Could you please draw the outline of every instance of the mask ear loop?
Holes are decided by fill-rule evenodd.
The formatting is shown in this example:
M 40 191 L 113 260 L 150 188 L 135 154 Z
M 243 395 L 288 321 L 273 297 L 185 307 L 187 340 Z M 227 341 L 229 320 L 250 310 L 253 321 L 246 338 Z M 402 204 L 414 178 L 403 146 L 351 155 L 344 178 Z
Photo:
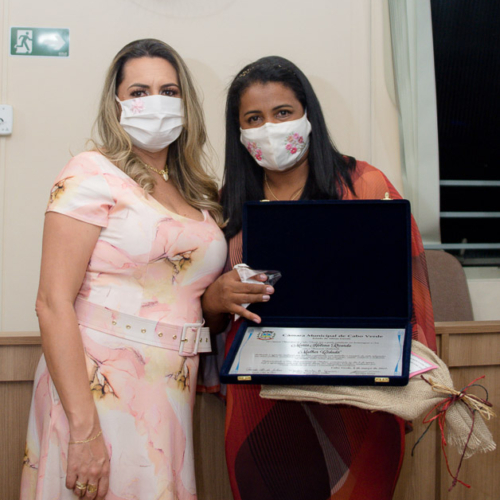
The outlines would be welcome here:
M 118 122 L 121 124 L 121 118 L 123 111 L 122 102 L 115 93 L 115 100 L 117 104 L 116 109 Z

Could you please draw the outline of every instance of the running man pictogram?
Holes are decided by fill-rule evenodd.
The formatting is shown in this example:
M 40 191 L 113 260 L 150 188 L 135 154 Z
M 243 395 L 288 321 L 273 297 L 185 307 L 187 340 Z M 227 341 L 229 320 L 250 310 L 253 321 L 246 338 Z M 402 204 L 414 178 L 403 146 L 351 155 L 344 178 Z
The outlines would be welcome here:
M 31 54 L 33 47 L 33 35 L 32 30 L 17 30 L 17 42 L 14 47 L 16 50 L 16 54 Z

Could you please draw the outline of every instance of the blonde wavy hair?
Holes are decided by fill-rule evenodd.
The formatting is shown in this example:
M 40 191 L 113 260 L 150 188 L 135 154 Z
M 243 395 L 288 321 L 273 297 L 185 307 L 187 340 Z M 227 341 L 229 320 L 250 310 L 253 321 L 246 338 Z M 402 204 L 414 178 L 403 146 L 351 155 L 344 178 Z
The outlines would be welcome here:
M 116 99 L 118 87 L 123 79 L 124 67 L 129 60 L 144 57 L 159 57 L 169 62 L 177 71 L 184 109 L 184 127 L 179 138 L 169 146 L 167 161 L 170 175 L 184 199 L 191 205 L 200 210 L 206 209 L 220 227 L 224 226 L 221 206 L 218 202 L 218 189 L 203 146 L 208 142 L 203 113 L 191 75 L 185 63 L 176 51 L 164 42 L 154 39 L 142 39 L 130 43 L 121 49 L 112 62 L 107 74 L 100 102 L 98 116 L 95 123 L 91 143 L 95 149 L 105 156 L 127 174 L 147 192 L 152 193 L 156 182 L 151 174 L 140 161 L 132 149 L 132 141 L 119 123 L 121 108 Z

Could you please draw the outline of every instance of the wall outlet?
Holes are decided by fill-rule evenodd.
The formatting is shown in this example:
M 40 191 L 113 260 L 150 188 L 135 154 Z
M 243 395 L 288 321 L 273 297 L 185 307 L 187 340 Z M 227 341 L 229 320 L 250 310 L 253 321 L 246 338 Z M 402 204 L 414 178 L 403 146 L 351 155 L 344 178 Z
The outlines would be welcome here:
M 6 135 L 10 135 L 12 133 L 13 123 L 13 110 L 12 106 L 8 105 L 0 105 L 0 136 Z

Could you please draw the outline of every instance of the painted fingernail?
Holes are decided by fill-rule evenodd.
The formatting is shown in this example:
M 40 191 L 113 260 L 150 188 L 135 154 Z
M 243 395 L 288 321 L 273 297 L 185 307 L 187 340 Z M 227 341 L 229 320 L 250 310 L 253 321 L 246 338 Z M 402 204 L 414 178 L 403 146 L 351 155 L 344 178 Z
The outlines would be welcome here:
M 263 295 L 262 300 L 264 301 L 268 301 L 270 300 L 270 296 L 268 295 Z
M 265 290 L 266 292 L 266 293 L 270 294 L 274 292 L 274 288 L 270 286 L 267 286 Z
M 265 280 L 263 281 L 267 280 L 267 275 L 263 274 L 260 274 L 259 277 L 260 280 Z

